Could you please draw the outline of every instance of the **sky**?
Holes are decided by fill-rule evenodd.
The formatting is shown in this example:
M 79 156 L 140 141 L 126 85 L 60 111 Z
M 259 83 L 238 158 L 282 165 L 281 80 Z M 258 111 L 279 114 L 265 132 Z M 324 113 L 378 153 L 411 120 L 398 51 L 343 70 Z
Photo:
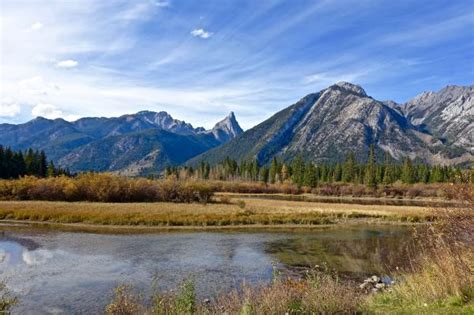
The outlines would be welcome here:
M 70 120 L 91 116 L 113 117 L 145 110 L 166 111 L 178 119 L 208 128 L 233 110 L 243 129 L 248 129 L 310 93 L 316 92 L 340 81 L 346 81 L 361 85 L 369 95 L 380 100 L 392 100 L 402 103 L 425 91 L 436 91 L 447 85 L 474 85 L 474 1 L 430 0 L 407 1 L 343 0 L 334 1 L 300 0 L 211 0 L 207 1 L 175 0 L 82 0 L 44 1 L 0 0 L 1 38 L 0 123 L 23 123 L 37 116 Z

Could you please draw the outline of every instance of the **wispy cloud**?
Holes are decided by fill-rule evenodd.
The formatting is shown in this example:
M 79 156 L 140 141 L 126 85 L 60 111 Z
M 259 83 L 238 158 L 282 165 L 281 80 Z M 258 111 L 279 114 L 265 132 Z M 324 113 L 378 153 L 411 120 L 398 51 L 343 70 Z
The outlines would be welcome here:
M 361 84 L 373 97 L 403 101 L 422 90 L 437 89 L 443 84 L 472 84 L 472 69 L 466 67 L 474 58 L 472 6 L 467 2 L 442 3 L 421 0 L 414 11 L 412 1 L 402 0 L 392 3 L 353 0 L 305 2 L 243 0 L 222 5 L 222 0 L 207 0 L 203 2 L 155 0 L 73 1 L 45 0 L 29 1 L 3 0 L 0 13 L 2 22 L 2 39 L 0 65 L 2 72 L 0 79 L 2 105 L 0 122 L 25 121 L 33 117 L 32 112 L 62 117 L 119 115 L 144 109 L 169 111 L 175 117 L 209 128 L 230 110 L 235 111 L 243 126 L 248 128 L 304 96 L 342 80 Z M 349 10 L 354 3 L 361 6 L 364 10 Z
M 370 69 L 366 68 L 367 69 L 361 69 L 353 72 L 341 73 L 337 73 L 325 72 L 312 74 L 308 75 L 303 78 L 303 82 L 306 84 L 317 84 L 327 86 L 337 82 L 343 81 L 350 82 L 356 82 L 360 79 L 368 75 L 374 71 L 374 69 Z
M 33 31 L 37 31 L 43 28 L 43 24 L 39 22 L 37 22 L 33 23 L 30 27 L 30 30 Z
M 58 118 L 64 116 L 63 112 L 57 107 L 53 105 L 45 103 L 40 103 L 38 104 L 32 108 L 32 112 L 31 113 L 33 117 L 39 117 L 39 116 L 51 119 Z
M 428 24 L 422 24 L 420 25 L 416 22 L 410 25 L 409 29 L 404 29 L 384 35 L 380 40 L 381 44 L 399 45 L 401 44 L 411 46 L 428 45 L 432 45 L 441 41 L 463 35 L 463 30 L 470 29 L 472 35 L 472 31 L 474 28 L 474 14 L 471 12 L 469 13 Z
M 171 1 L 161 0 L 151 0 L 152 4 L 158 7 L 169 7 L 171 3 L 169 2 Z
M 118 12 L 116 18 L 123 20 L 131 20 L 129 21 L 140 19 L 147 19 L 153 14 L 155 10 L 162 8 L 166 8 L 170 6 L 170 2 L 162 0 L 139 0 L 137 1 L 129 2 L 133 5 L 127 7 L 123 10 Z
M 1 104 L 0 102 L 0 117 L 14 117 L 18 115 L 21 111 L 21 108 L 19 104 L 13 103 L 2 102 Z
M 62 68 L 73 68 L 78 66 L 78 61 L 70 59 L 66 60 L 58 61 L 56 64 L 57 67 Z
M 193 29 L 190 34 L 195 37 L 200 37 L 198 38 L 206 39 L 210 38 L 213 34 L 214 33 L 206 31 L 203 29 Z

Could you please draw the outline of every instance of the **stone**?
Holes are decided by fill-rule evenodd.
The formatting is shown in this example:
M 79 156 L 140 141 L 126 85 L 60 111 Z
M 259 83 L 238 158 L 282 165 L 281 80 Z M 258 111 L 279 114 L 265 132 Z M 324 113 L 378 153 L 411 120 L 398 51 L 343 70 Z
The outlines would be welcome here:
M 384 289 L 385 288 L 385 284 L 383 283 L 377 283 L 376 285 L 375 283 L 375 288 L 380 289 Z
M 369 282 L 365 282 L 361 284 L 360 284 L 359 288 L 364 290 L 367 289 L 372 288 L 372 284 Z
M 374 283 L 379 283 L 381 279 L 379 279 L 381 278 L 375 275 L 374 274 L 371 278 L 371 281 Z

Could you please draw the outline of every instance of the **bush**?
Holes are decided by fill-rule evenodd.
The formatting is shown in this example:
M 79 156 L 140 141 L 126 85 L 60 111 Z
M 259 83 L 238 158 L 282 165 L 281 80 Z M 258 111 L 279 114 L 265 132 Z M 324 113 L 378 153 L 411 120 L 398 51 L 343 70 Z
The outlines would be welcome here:
M 121 285 L 114 289 L 114 296 L 113 301 L 107 305 L 105 312 L 108 315 L 130 315 L 139 314 L 143 313 L 143 308 L 141 299 L 133 291 L 133 287 L 130 285 Z
M 0 282 L 0 314 L 9 314 L 11 310 L 14 306 L 18 304 L 19 300 L 17 296 L 16 296 L 7 288 L 5 283 L 4 282 Z
M 198 202 L 206 204 L 211 201 L 214 193 L 214 188 L 206 183 L 198 182 L 182 182 L 172 178 L 161 180 L 133 179 L 105 173 L 98 174 L 94 173 L 86 173 L 73 178 L 63 176 L 39 179 L 35 177 L 27 176 L 17 180 L 0 180 L 0 199 L 7 200 L 32 200 L 110 202 L 154 202 L 158 201 L 171 202 Z
M 238 200 L 237 202 L 237 206 L 242 209 L 244 209 L 246 206 L 246 204 L 244 200 Z

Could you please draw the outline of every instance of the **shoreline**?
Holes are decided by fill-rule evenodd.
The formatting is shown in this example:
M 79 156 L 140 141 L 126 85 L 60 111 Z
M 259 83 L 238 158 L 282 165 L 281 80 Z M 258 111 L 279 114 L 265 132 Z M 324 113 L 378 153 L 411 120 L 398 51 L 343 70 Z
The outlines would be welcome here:
M 326 224 L 315 225 L 305 224 L 278 224 L 270 225 L 258 224 L 236 225 L 214 226 L 179 226 L 115 225 L 107 225 L 80 223 L 62 223 L 38 221 L 16 220 L 0 220 L 0 236 L 3 228 L 16 229 L 32 228 L 68 232 L 77 232 L 107 234 L 148 234 L 172 232 L 264 232 L 300 232 L 316 230 L 336 229 L 343 227 L 349 228 L 375 226 L 379 227 L 386 226 L 399 226 L 410 227 L 426 223 L 418 223 L 376 220 L 366 220 L 354 219 L 341 222 Z

